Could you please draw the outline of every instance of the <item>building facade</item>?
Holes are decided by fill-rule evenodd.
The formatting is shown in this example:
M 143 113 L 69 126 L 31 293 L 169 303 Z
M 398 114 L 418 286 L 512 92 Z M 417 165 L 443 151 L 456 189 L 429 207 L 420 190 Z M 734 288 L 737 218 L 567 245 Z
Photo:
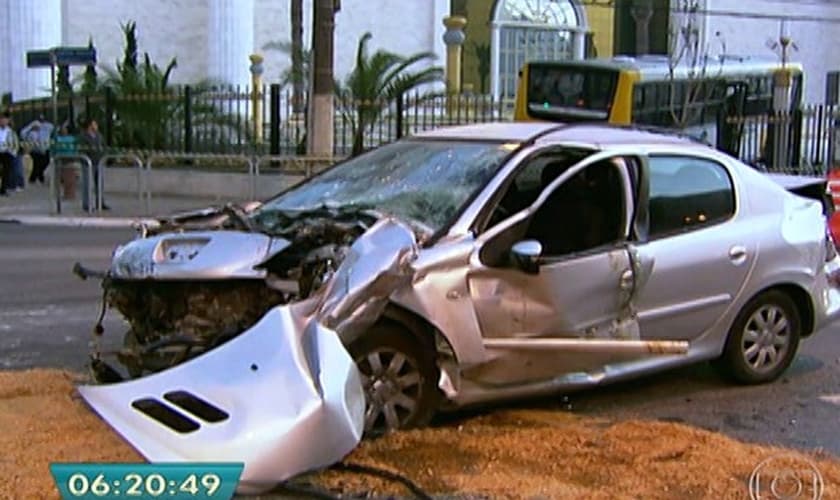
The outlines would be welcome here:
M 123 36 L 120 23 L 135 21 L 140 55 L 147 51 L 153 62 L 165 67 L 170 59 L 177 58 L 177 67 L 171 75 L 174 83 L 191 83 L 209 79 L 228 84 L 249 85 L 249 54 L 258 53 L 264 54 L 264 82 L 278 81 L 282 72 L 289 64 L 289 55 L 277 50 L 263 50 L 266 44 L 273 41 L 288 41 L 290 37 L 290 0 L 136 0 L 132 1 L 96 0 L 0 0 L 0 94 L 11 93 L 14 101 L 49 95 L 49 69 L 26 69 L 25 51 L 43 49 L 59 45 L 86 46 L 91 39 L 97 49 L 99 65 L 114 67 L 123 55 Z M 450 13 L 450 0 L 342 0 L 335 21 L 335 74 L 342 79 L 354 66 L 358 39 L 367 31 L 374 35 L 368 46 L 371 51 L 383 48 L 404 55 L 428 51 L 438 54 L 437 64 L 443 64 L 445 54 L 443 18 Z M 304 0 L 304 46 L 311 46 L 312 0 Z
M 464 88 L 480 93 L 491 93 L 500 98 L 511 98 L 519 63 L 526 59 L 549 58 L 606 57 L 614 55 L 668 54 L 673 42 L 672 32 L 685 24 L 686 10 L 693 9 L 691 23 L 699 29 L 701 49 L 712 55 L 726 53 L 731 55 L 780 56 L 779 38 L 781 33 L 793 40 L 787 55 L 789 60 L 802 63 L 806 73 L 804 97 L 806 102 L 822 102 L 826 94 L 826 74 L 840 69 L 840 51 L 832 50 L 832 43 L 840 34 L 840 4 L 827 0 L 652 0 L 452 0 L 453 12 L 467 18 L 467 39 L 464 46 Z

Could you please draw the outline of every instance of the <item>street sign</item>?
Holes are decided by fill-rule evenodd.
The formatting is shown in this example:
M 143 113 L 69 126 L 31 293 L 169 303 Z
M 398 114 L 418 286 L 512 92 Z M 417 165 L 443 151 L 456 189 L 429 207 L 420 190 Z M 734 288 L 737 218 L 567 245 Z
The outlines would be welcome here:
M 96 49 L 88 47 L 55 47 L 48 50 L 27 51 L 27 68 L 42 67 L 51 67 L 53 63 L 57 66 L 90 65 L 96 64 Z
M 55 55 L 57 65 L 60 66 L 83 65 L 91 65 L 96 64 L 96 52 L 94 48 L 88 47 L 57 47 L 52 49 Z
M 42 67 L 50 67 L 52 64 L 51 50 L 39 50 L 37 51 L 28 51 L 26 55 L 27 59 L 27 68 Z

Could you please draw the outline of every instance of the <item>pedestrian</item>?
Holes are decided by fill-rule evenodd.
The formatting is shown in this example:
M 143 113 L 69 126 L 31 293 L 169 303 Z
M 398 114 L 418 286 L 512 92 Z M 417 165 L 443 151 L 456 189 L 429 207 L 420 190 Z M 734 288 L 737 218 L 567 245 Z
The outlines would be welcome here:
M 21 136 L 24 141 L 28 143 L 33 164 L 29 179 L 30 185 L 38 182 L 45 185 L 45 179 L 44 174 L 50 163 L 50 143 L 54 126 L 41 115 L 35 120 L 25 127 L 21 132 Z
M 69 125 L 65 122 L 61 127 L 55 137 L 51 148 L 54 155 L 54 169 L 52 173 L 56 183 L 60 182 L 63 187 L 63 197 L 68 200 L 74 200 L 76 195 L 77 173 L 73 166 L 73 161 L 61 157 L 61 155 L 73 155 L 77 154 L 77 145 L 78 139 L 70 130 Z
M 24 191 L 25 185 L 25 178 L 23 160 L 23 156 L 20 143 L 19 135 L 15 134 L 18 139 L 18 150 L 14 156 L 12 181 L 9 187 L 13 189 L 16 192 Z M 9 126 L 13 131 L 15 127 L 13 119 L 10 115 Z
M 100 189 L 104 194 L 104 179 L 99 179 L 98 165 L 104 153 L 104 142 L 98 128 L 98 122 L 94 119 L 85 119 L 82 124 L 83 129 L 79 139 L 80 152 L 88 156 L 91 161 L 92 166 L 93 180 L 92 186 L 93 192 L 93 200 L 89 200 L 89 190 L 91 186 L 86 167 L 82 169 L 82 184 L 83 188 L 82 199 L 83 209 L 88 210 L 91 205 L 96 206 L 97 202 L 101 202 L 101 206 L 103 210 L 110 210 L 104 200 L 104 196 L 100 201 L 99 196 Z
M 16 133 L 10 125 L 11 115 L 7 112 L 3 112 L 0 116 L 0 171 L 2 171 L 2 179 L 0 179 L 0 196 L 7 196 L 9 191 L 13 189 L 14 166 L 19 148 L 19 142 Z

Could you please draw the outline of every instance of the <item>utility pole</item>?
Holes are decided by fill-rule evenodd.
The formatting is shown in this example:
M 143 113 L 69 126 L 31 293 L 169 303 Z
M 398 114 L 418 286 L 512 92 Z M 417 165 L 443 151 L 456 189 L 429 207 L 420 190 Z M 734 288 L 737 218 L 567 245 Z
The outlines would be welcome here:
M 789 56 L 788 51 L 795 46 L 791 38 L 787 33 L 785 20 L 781 20 L 778 42 L 781 62 L 781 68 L 774 73 L 773 109 L 778 121 L 775 131 L 775 148 L 772 167 L 778 170 L 794 166 L 790 163 L 796 160 L 790 156 L 790 138 L 791 127 L 794 116 L 791 109 L 791 93 L 792 75 L 787 65 Z
M 328 157 L 333 155 L 334 131 L 333 127 L 334 119 L 334 86 L 333 65 L 335 13 L 339 10 L 339 0 L 314 0 L 314 6 L 312 42 L 313 54 L 313 72 L 309 103 L 309 119 L 307 135 L 307 150 L 309 155 Z

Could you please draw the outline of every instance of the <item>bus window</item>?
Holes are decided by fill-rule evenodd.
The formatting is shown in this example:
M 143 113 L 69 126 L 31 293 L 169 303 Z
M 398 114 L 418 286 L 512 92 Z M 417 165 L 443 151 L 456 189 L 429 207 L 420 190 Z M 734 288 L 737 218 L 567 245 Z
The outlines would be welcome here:
M 576 67 L 572 65 L 564 66 L 553 64 L 540 64 L 534 63 L 529 65 L 527 92 L 527 112 L 531 117 L 565 121 L 594 120 L 608 120 L 618 76 L 616 71 L 593 68 Z

